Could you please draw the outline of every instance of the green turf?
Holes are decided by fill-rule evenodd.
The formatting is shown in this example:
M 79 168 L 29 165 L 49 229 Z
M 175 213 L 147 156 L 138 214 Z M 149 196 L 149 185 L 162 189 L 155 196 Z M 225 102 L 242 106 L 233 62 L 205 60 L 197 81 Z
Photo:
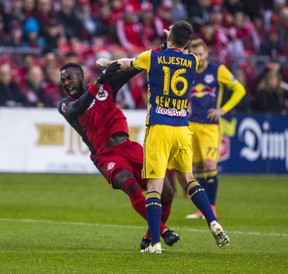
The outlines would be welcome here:
M 180 188 L 176 195 L 168 225 L 181 235 L 181 239 L 175 246 L 166 248 L 167 252 L 160 254 L 139 254 L 139 245 L 147 224 L 131 208 L 128 197 L 120 191 L 113 191 L 101 176 L 83 175 L 14 175 L 0 174 L 0 273 L 134 273 L 279 273 L 288 273 L 288 181 L 287 177 L 251 176 L 221 176 L 220 181 L 217 210 L 220 222 L 229 234 L 232 243 L 228 250 L 221 251 L 216 245 L 204 220 L 186 220 L 185 215 L 194 212 L 194 207 L 189 199 L 184 197 Z

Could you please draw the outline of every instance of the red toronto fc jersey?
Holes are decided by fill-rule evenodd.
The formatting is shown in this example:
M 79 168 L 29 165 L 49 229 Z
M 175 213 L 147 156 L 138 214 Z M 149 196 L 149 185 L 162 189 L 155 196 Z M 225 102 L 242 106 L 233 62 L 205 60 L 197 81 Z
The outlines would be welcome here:
M 113 99 L 113 93 L 112 89 L 108 84 L 104 83 L 100 88 L 91 104 L 88 108 L 83 114 L 79 115 L 77 120 L 82 127 L 92 145 L 98 154 L 102 150 L 104 149 L 106 144 L 112 135 L 116 133 L 122 132 L 128 134 L 128 127 L 126 118 L 123 113 L 122 110 L 117 107 Z M 88 89 L 95 88 L 93 82 Z

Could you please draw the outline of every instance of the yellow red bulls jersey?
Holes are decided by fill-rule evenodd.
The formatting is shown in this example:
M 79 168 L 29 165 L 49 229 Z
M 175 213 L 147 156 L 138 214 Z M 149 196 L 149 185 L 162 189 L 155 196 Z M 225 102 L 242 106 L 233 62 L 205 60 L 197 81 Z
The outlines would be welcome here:
M 206 69 L 202 72 L 196 72 L 194 80 L 193 86 L 190 93 L 191 105 L 192 111 L 190 115 L 189 120 L 193 122 L 211 124 L 218 124 L 219 122 L 214 121 L 207 119 L 208 111 L 211 108 L 215 109 L 221 106 L 225 113 L 231 110 L 241 99 L 245 94 L 245 89 L 229 70 L 223 65 L 213 64 L 215 63 L 209 63 Z M 224 87 L 225 87 L 233 92 L 229 100 L 222 106 L 222 102 Z
M 143 69 L 147 71 L 148 84 L 148 99 L 146 125 L 161 124 L 175 126 L 188 126 L 188 103 L 189 95 L 198 63 L 198 58 L 193 54 L 188 54 L 184 53 L 178 49 L 169 48 L 162 51 L 155 51 L 151 50 L 141 53 L 137 58 L 132 61 L 133 66 L 138 69 Z

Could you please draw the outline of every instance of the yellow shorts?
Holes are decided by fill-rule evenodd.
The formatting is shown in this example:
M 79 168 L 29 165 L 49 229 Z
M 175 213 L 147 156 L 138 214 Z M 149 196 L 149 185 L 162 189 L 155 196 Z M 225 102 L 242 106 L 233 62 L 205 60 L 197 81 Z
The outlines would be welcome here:
M 211 159 L 217 162 L 219 157 L 220 147 L 222 134 L 220 125 L 214 124 L 205 124 L 201 123 L 189 122 L 189 126 L 193 134 L 192 140 L 193 154 L 193 163 L 197 163 L 201 162 L 205 159 Z
M 192 132 L 188 126 L 179 126 L 157 125 L 151 125 L 146 128 L 144 147 L 144 161 L 142 173 L 142 178 L 148 179 L 165 178 L 166 169 L 177 170 L 184 173 L 192 172 L 192 160 L 193 156 L 192 149 Z

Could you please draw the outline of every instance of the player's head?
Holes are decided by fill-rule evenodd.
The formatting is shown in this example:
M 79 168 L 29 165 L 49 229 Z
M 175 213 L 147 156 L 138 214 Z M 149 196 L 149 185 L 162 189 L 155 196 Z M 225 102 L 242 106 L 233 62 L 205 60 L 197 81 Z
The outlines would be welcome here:
M 83 70 L 81 66 L 75 63 L 68 63 L 66 64 L 60 68 L 61 75 L 60 76 L 61 83 L 63 87 L 65 92 L 70 96 L 75 99 L 79 98 L 84 92 L 85 91 L 84 74 Z
M 186 21 L 182 20 L 175 22 L 170 28 L 170 31 L 166 41 L 169 43 L 169 47 L 172 47 L 183 48 L 187 47 L 192 39 L 194 33 L 192 25 Z
M 201 39 L 194 39 L 196 40 L 192 40 L 189 46 L 189 52 L 195 54 L 198 58 L 199 60 L 198 69 L 202 69 L 206 67 L 208 63 L 208 59 L 209 51 L 207 46 L 205 42 Z

